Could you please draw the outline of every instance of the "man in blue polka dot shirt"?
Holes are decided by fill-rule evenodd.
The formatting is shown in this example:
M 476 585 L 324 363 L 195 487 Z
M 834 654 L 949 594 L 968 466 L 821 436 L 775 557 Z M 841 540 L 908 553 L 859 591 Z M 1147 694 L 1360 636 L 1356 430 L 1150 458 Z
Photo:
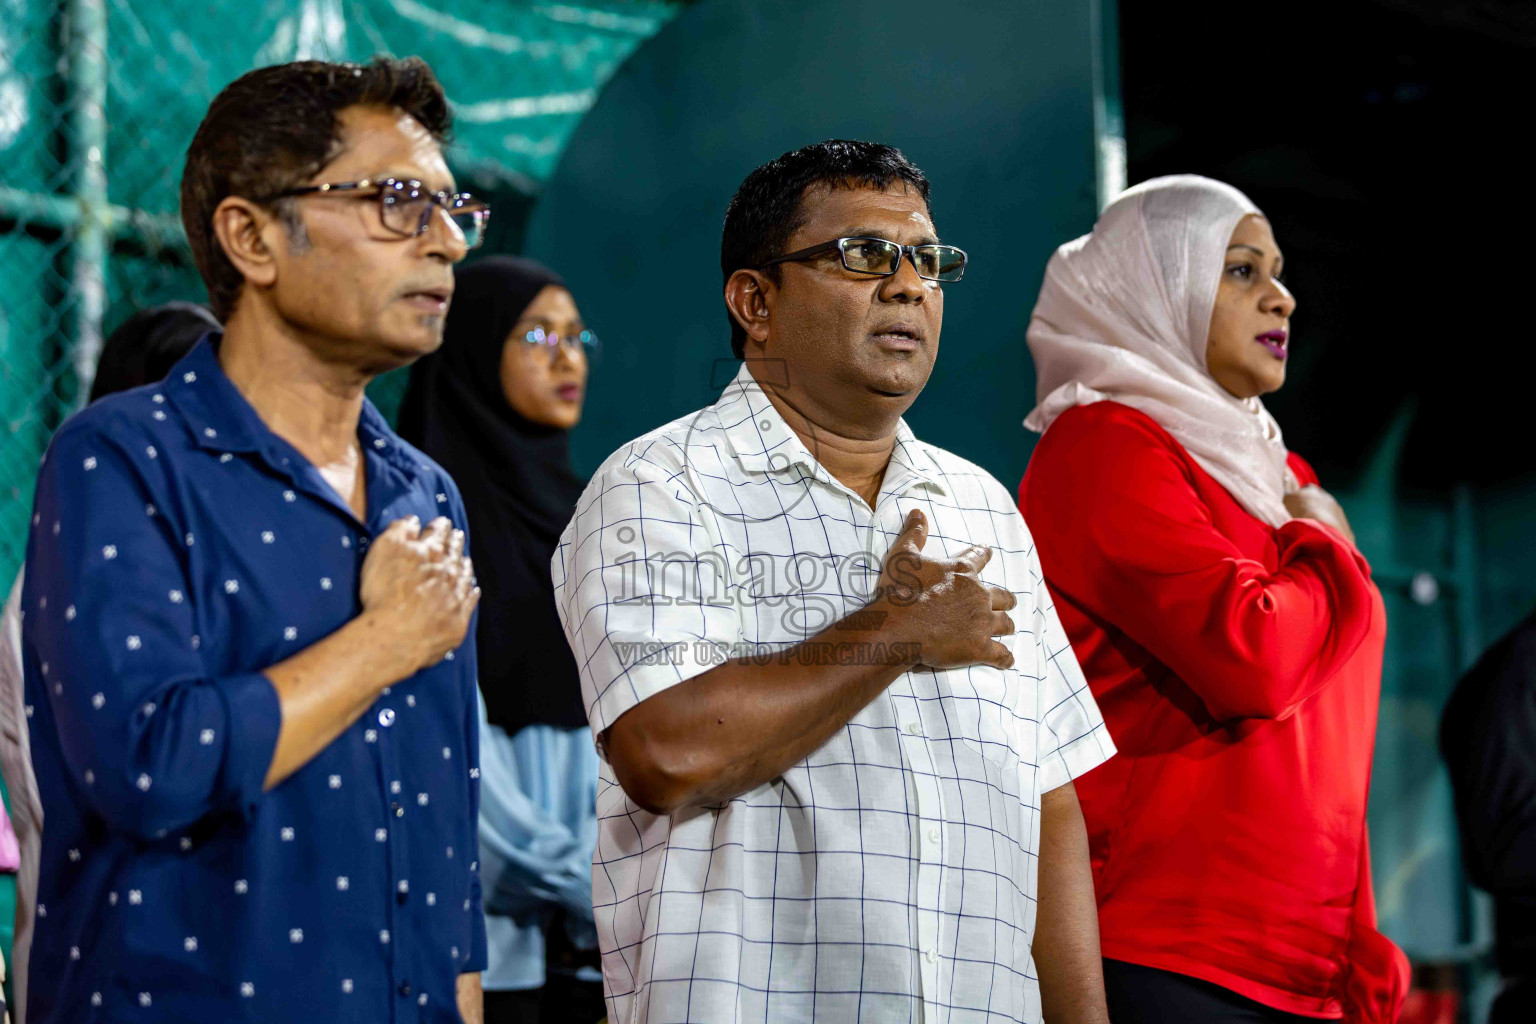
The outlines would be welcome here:
M 45 819 L 28 1010 L 31 1021 L 478 1021 L 485 935 L 476 860 L 478 761 L 473 618 L 477 597 L 457 488 L 441 469 L 397 437 L 363 396 L 368 380 L 438 347 L 457 263 L 478 239 L 487 211 L 455 188 L 439 147 L 450 120 L 442 90 L 426 65 L 415 59 L 358 66 L 308 62 L 255 70 L 216 97 L 188 152 L 182 190 L 183 222 L 224 333 L 207 335 L 164 381 L 99 401 L 68 421 L 54 438 L 41 467 L 22 595 L 25 707 Z

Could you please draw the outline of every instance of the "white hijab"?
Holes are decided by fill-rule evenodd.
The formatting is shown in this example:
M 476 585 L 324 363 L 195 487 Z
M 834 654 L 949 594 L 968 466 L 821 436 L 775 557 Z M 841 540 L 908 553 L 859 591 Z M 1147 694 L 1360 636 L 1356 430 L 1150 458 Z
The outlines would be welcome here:
M 1154 178 L 1122 193 L 1102 214 L 1091 233 L 1062 245 L 1050 259 L 1026 337 L 1037 371 L 1037 405 L 1023 424 L 1043 434 L 1058 415 L 1075 406 L 1110 399 L 1143 411 L 1167 430 L 1250 514 L 1274 527 L 1290 519 L 1282 497 L 1298 485 L 1286 465 L 1286 451 L 1278 424 L 1257 398 L 1237 399 L 1208 373 L 1206 355 L 1211 319 L 1231 233 L 1244 215 L 1261 213 L 1247 197 L 1233 187 L 1195 174 Z

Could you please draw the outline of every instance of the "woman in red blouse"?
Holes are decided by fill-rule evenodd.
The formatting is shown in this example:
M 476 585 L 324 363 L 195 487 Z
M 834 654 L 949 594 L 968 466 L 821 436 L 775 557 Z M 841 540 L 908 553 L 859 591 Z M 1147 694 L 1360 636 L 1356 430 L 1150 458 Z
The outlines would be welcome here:
M 1382 602 L 1344 515 L 1303 459 L 1286 451 L 1278 427 L 1258 398 L 1283 384 L 1294 298 L 1280 281 L 1281 255 L 1266 219 L 1241 192 L 1207 178 L 1181 176 L 1151 180 L 1121 195 L 1087 235 L 1061 247 L 1050 262 L 1027 337 L 1037 366 L 1039 403 L 1025 424 L 1043 434 L 1020 488 L 1020 507 L 1035 538 L 1049 589 L 1121 754 L 1076 784 L 1089 831 L 1111 1016 L 1119 1024 L 1171 1021 L 1393 1020 L 1407 983 L 1407 960 L 1375 928 L 1365 821 L 1386 622 Z

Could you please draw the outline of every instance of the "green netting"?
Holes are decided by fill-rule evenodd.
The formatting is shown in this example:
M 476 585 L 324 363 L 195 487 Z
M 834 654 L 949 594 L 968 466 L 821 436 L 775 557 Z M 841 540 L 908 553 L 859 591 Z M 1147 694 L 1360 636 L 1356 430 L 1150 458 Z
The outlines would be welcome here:
M 493 198 L 497 213 L 486 250 L 517 248 L 530 198 L 553 170 L 569 133 L 615 68 L 684 6 L 684 0 L 614 0 L 565 3 L 489 0 L 261 0 L 232 7 L 176 0 L 0 0 L 0 267 L 0 461 L 0 578 L 9 581 L 22 555 L 37 462 L 52 431 L 77 406 L 99 338 L 140 308 L 169 299 L 203 299 L 205 294 L 190 261 L 176 211 L 180 170 L 186 147 L 211 97 L 226 83 L 252 67 L 298 59 L 364 60 L 375 54 L 420 55 L 434 67 L 455 107 L 457 132 L 448 156 L 461 185 Z M 399 376 L 378 381 L 372 393 L 388 413 L 398 401 Z

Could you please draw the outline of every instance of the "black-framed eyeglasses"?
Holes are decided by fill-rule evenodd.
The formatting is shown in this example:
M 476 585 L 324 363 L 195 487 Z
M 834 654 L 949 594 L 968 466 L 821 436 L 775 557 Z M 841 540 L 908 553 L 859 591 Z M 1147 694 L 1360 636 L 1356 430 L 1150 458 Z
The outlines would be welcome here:
M 573 334 L 564 334 L 554 331 L 548 331 L 542 326 L 535 326 L 524 334 L 521 339 L 527 350 L 532 351 L 543 350 L 553 362 L 562 349 L 573 354 L 579 350 L 590 359 L 595 357 L 600 350 L 600 341 L 594 332 L 585 329 Z
M 381 222 L 386 230 L 404 237 L 418 237 L 428 230 L 435 209 L 441 208 L 462 235 L 467 248 L 473 249 L 483 241 L 490 212 L 488 205 L 469 194 L 429 190 L 421 181 L 391 177 L 291 188 L 266 197 L 261 202 L 312 194 L 356 193 L 375 188 Z
M 967 262 L 967 253 L 954 246 L 935 244 L 905 246 L 890 240 L 869 236 L 850 236 L 835 239 L 781 256 L 761 264 L 757 269 L 785 262 L 809 260 L 837 249 L 845 269 L 857 273 L 882 276 L 893 276 L 899 269 L 903 257 L 909 257 L 919 276 L 926 280 L 950 283 L 961 281 Z

